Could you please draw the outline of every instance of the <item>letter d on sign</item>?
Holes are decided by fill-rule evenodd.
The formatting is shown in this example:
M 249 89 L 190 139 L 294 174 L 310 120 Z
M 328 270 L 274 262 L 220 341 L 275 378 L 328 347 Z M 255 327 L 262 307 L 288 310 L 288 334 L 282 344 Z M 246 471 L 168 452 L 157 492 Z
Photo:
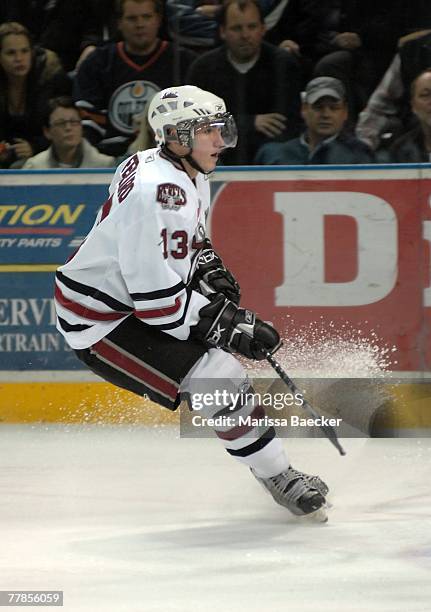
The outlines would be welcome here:
M 275 196 L 275 210 L 283 215 L 284 229 L 283 261 L 284 269 L 284 283 L 276 289 L 276 306 L 357 306 L 376 302 L 387 296 L 395 286 L 398 272 L 398 225 L 394 210 L 386 201 L 374 195 L 364 193 L 346 192 L 300 192 L 277 192 Z M 353 217 L 357 225 L 358 243 L 358 272 L 356 278 L 348 282 L 326 283 L 324 265 L 325 258 L 324 229 L 324 215 L 340 215 Z M 344 257 L 340 251 L 340 261 Z

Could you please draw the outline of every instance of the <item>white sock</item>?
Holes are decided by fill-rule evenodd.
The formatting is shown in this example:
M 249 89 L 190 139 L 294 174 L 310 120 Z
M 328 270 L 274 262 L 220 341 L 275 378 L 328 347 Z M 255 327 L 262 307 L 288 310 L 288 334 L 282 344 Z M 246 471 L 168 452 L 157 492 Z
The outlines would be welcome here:
M 280 438 L 274 438 L 262 449 L 247 457 L 234 457 L 236 459 L 252 468 L 256 475 L 262 478 L 267 478 L 278 475 L 289 467 L 289 461 Z

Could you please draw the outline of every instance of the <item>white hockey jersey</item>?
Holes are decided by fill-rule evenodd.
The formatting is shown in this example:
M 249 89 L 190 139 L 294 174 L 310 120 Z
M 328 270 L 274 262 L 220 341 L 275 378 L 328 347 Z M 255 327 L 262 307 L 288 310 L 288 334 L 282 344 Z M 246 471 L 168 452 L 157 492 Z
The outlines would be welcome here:
M 160 149 L 151 149 L 136 154 L 124 161 L 117 169 L 109 190 L 109 197 L 98 213 L 93 227 L 76 253 L 56 272 L 55 302 L 57 313 L 57 327 L 71 347 L 78 349 L 89 347 L 112 331 L 127 316 L 134 315 L 147 324 L 183 340 L 188 338 L 191 326 L 198 322 L 200 309 L 209 302 L 206 298 L 188 287 L 194 268 L 195 255 L 205 237 L 205 221 L 210 203 L 209 181 L 200 172 L 193 182 L 180 164 L 171 161 Z

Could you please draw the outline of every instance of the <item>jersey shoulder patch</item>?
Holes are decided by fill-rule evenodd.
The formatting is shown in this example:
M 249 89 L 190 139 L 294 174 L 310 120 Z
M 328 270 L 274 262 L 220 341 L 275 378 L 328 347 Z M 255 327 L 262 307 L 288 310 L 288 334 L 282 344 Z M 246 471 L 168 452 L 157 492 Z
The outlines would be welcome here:
M 162 183 L 157 186 L 157 191 L 156 200 L 161 204 L 163 209 L 168 210 L 179 210 L 180 206 L 185 206 L 187 202 L 187 198 L 185 190 L 179 186 L 173 183 Z

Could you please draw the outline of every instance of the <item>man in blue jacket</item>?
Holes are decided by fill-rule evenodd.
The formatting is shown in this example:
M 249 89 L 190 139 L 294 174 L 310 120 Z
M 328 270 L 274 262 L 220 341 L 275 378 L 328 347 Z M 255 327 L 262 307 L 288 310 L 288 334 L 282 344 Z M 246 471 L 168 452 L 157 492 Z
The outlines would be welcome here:
M 330 77 L 319 77 L 310 81 L 302 95 L 302 104 L 301 113 L 307 128 L 304 133 L 298 137 L 284 142 L 278 142 L 268 143 L 262 146 L 257 153 L 254 163 L 265 165 L 298 165 L 321 164 L 366 164 L 375 162 L 373 153 L 368 146 L 344 130 L 348 117 L 348 112 L 345 87 L 340 80 Z

